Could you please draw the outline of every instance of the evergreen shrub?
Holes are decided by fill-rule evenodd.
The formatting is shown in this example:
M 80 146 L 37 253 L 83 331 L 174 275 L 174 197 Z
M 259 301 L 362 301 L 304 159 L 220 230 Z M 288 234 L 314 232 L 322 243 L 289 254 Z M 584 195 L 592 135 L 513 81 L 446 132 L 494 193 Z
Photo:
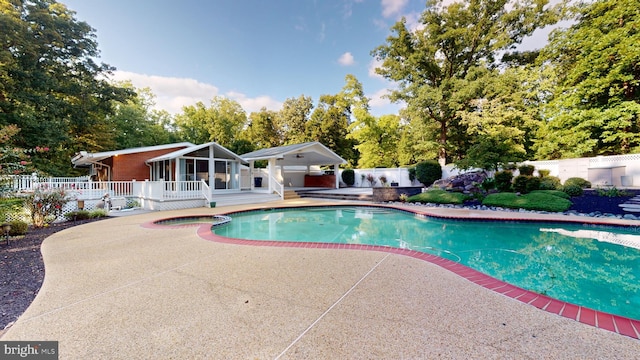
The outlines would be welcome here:
M 500 171 L 496 173 L 494 177 L 496 189 L 501 192 L 506 192 L 511 191 L 512 185 L 513 175 L 511 171 L 506 170 L 504 171 Z
M 418 163 L 416 166 L 416 179 L 426 186 L 430 186 L 437 180 L 441 179 L 442 175 L 442 169 L 440 165 L 437 161 L 433 160 L 429 160 Z
M 341 176 L 344 183 L 348 186 L 353 186 L 355 182 L 355 173 L 353 169 L 346 169 L 342 171 L 342 175 Z

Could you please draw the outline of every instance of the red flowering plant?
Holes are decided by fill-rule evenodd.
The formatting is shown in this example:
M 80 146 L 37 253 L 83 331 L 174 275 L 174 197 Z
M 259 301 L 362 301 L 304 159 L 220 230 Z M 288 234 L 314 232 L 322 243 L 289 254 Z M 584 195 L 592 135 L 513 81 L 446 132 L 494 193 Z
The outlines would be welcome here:
M 32 222 L 34 227 L 43 227 L 54 221 L 62 215 L 63 208 L 66 203 L 72 200 L 63 189 L 48 190 L 37 188 L 34 192 L 26 197 L 25 206 L 31 215 Z

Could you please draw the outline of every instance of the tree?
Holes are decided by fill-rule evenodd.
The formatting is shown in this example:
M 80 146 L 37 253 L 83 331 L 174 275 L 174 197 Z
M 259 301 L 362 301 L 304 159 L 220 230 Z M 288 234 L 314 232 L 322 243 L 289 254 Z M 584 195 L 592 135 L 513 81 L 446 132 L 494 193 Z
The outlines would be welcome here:
M 281 109 L 274 120 L 274 125 L 278 135 L 280 144 L 285 145 L 307 142 L 309 140 L 306 134 L 306 124 L 310 117 L 313 107 L 312 98 L 301 95 L 297 98 L 289 98 L 285 100 Z
M 281 144 L 274 124 L 274 120 L 277 116 L 276 112 L 267 110 L 266 108 L 263 108 L 258 112 L 251 113 L 249 117 L 249 123 L 246 129 L 242 133 L 242 138 L 249 141 L 258 149 L 268 148 L 278 146 Z
M 383 64 L 376 71 L 386 78 L 398 83 L 398 89 L 391 93 L 391 101 L 406 101 L 409 113 L 427 123 L 436 123 L 438 133 L 434 135 L 439 143 L 439 161 L 445 163 L 451 152 L 461 154 L 465 151 L 457 148 L 466 146 L 466 131 L 459 123 L 459 111 L 468 107 L 476 95 L 467 91 L 469 83 L 475 80 L 476 68 L 494 68 L 500 64 L 496 59 L 499 53 L 513 48 L 538 27 L 555 22 L 558 18 L 556 7 L 547 8 L 548 0 L 527 0 L 519 1 L 497 0 L 471 0 L 443 6 L 443 0 L 428 0 L 426 9 L 422 14 L 419 28 L 415 30 L 408 29 L 404 18 L 391 28 L 392 34 L 387 39 L 385 44 L 376 48 L 371 54 Z
M 129 148 L 165 144 L 177 141 L 176 135 L 170 132 L 166 127 L 171 120 L 171 116 L 166 111 L 162 112 L 152 110 L 155 96 L 148 87 L 143 89 L 138 89 L 136 96 L 124 102 L 117 102 L 115 106 L 115 114 L 107 119 L 111 124 L 114 141 L 118 148 Z M 132 84 L 128 83 L 121 86 L 133 89 Z
M 358 163 L 359 154 L 356 148 L 357 142 L 355 139 L 347 137 L 352 119 L 352 115 L 356 112 L 362 117 L 371 116 L 367 113 L 369 108 L 368 99 L 364 95 L 363 87 L 354 75 L 348 74 L 345 78 L 345 84 L 339 93 L 335 95 L 322 95 L 318 105 L 312 114 L 311 118 L 306 124 L 306 129 L 307 137 L 313 141 L 318 141 L 332 150 L 348 162 L 350 166 L 354 166 Z
M 472 140 L 471 145 L 461 159 L 456 161 L 456 166 L 463 169 L 474 168 L 479 168 L 487 170 L 497 170 L 505 164 L 524 160 L 531 152 L 532 142 L 539 124 L 539 118 L 536 110 L 539 104 L 535 95 L 538 87 L 535 77 L 525 66 L 508 68 L 501 72 L 496 70 L 490 71 L 479 77 L 474 86 L 480 88 L 477 99 L 471 100 L 470 105 L 474 108 L 459 112 L 460 122 L 463 126 Z
M 565 30 L 553 32 L 549 43 L 541 53 L 542 66 L 554 74 L 556 85 L 550 101 L 544 110 L 545 120 L 538 136 L 537 156 L 543 158 L 579 157 L 627 153 L 640 150 L 640 30 L 640 17 L 637 0 L 601 0 L 593 2 L 578 3 L 572 10 L 577 16 L 576 24 Z
M 240 138 L 240 134 L 247 121 L 246 114 L 238 102 L 219 96 L 215 96 L 211 101 L 211 105 L 208 109 L 201 101 L 192 106 L 187 106 L 183 107 L 183 113 L 176 116 L 176 126 L 178 130 L 178 134 L 180 138 L 196 143 L 203 143 L 214 141 L 227 148 L 231 148 L 234 142 Z
M 371 115 L 367 112 L 356 110 L 355 116 L 356 120 L 350 125 L 347 138 L 356 140 L 358 145 L 354 145 L 361 155 L 358 161 L 358 168 L 393 167 L 399 166 L 398 155 L 398 145 L 401 135 L 401 129 L 398 115 L 384 115 L 378 118 Z
M 113 145 L 113 139 L 104 135 L 108 128 L 103 121 L 105 117 L 113 112 L 112 100 L 124 101 L 132 93 L 109 83 L 108 78 L 113 68 L 105 64 L 98 64 L 95 60 L 98 54 L 94 31 L 88 24 L 75 19 L 74 12 L 53 0 L 0 0 L 0 86 L 0 125 L 16 124 L 21 130 L 21 136 L 16 144 L 24 148 L 50 147 L 52 151 L 32 158 L 33 163 L 39 170 L 55 175 L 69 175 L 72 171 L 69 159 L 77 150 L 100 150 Z

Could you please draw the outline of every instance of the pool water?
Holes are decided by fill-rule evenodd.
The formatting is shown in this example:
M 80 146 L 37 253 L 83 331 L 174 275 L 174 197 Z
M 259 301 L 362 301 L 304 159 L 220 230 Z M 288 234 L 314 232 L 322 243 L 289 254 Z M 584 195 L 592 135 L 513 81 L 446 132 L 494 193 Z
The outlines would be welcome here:
M 370 207 L 319 207 L 315 208 L 273 209 L 230 214 L 232 221 L 224 225 L 211 227 L 214 233 L 221 236 L 243 239 L 379 245 L 413 250 L 436 255 L 452 260 L 511 284 L 567 302 L 618 315 L 640 320 L 640 232 L 635 228 L 556 223 L 463 221 L 428 218 L 393 209 Z

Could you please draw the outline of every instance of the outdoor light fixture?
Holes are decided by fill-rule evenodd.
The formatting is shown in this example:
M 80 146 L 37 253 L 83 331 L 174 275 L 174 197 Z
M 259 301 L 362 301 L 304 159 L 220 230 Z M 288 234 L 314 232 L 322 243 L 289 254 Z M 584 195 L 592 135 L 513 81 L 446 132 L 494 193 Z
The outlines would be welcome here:
M 5 240 L 7 244 L 8 246 L 9 244 L 9 236 L 11 229 L 11 224 L 9 223 L 3 223 L 2 226 L 5 236 Z

